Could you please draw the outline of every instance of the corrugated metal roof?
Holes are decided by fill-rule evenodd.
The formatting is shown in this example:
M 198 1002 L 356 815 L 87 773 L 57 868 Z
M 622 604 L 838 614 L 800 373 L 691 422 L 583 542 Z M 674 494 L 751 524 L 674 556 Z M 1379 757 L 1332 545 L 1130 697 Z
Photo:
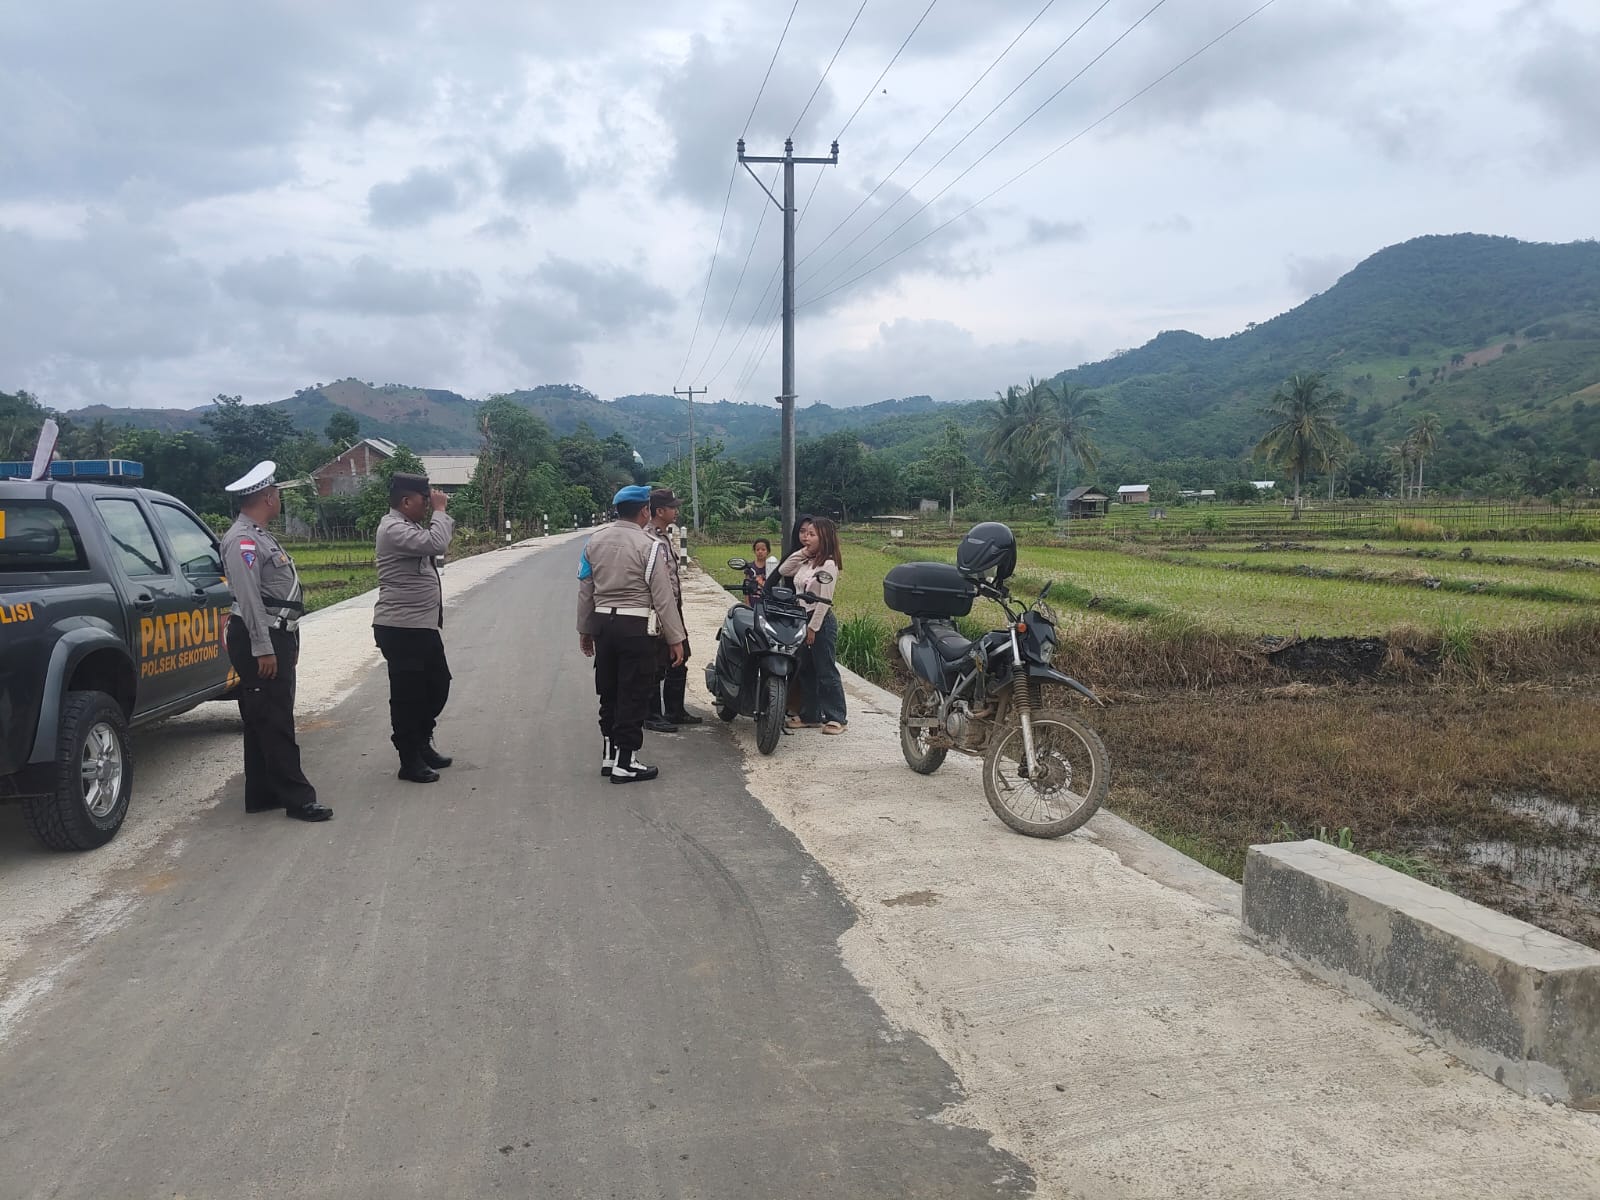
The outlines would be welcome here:
M 471 483 L 478 464 L 478 456 L 442 455 L 424 455 L 419 457 L 431 485 L 438 487 L 464 487 Z
M 1123 494 L 1141 492 L 1146 492 L 1150 490 L 1150 484 L 1136 484 L 1134 485 L 1123 485 L 1118 488 L 1119 494 Z

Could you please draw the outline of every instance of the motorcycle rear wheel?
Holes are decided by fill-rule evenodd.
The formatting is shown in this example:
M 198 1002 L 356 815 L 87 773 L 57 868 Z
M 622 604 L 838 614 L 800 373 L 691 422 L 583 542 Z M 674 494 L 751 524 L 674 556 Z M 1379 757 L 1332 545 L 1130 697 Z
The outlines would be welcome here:
M 774 675 L 767 675 L 761 682 L 763 704 L 756 718 L 757 747 L 761 754 L 770 755 L 775 751 L 782 734 L 787 715 L 787 679 Z
M 938 716 L 938 699 L 935 690 L 924 682 L 918 682 L 908 689 L 903 696 L 900 718 L 900 741 L 904 757 L 910 769 L 919 774 L 928 775 L 938 770 L 946 758 L 947 749 L 931 747 L 926 732 L 908 729 L 908 721 L 915 719 L 926 719 Z
M 1032 731 L 1040 775 L 1033 779 L 1024 776 L 1024 739 L 1020 723 L 1011 723 L 996 737 L 985 757 L 983 779 L 986 797 L 997 816 L 1010 828 L 1029 837 L 1056 838 L 1080 828 L 1098 810 L 1109 792 L 1110 759 L 1098 734 L 1077 718 L 1059 710 L 1045 710 L 1032 714 Z

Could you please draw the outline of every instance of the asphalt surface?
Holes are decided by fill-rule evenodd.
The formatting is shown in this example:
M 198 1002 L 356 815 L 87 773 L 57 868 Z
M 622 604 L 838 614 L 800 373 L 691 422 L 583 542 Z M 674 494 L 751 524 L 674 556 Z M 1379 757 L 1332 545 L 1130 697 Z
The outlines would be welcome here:
M 840 963 L 837 940 L 855 918 L 825 873 L 746 791 L 739 749 L 717 722 L 646 744 L 661 780 L 620 788 L 599 777 L 591 672 L 571 633 L 573 544 L 492 577 L 450 612 L 446 638 L 456 682 L 438 741 L 457 761 L 436 786 L 395 782 L 381 663 L 347 700 L 301 735 L 307 770 L 337 818 L 319 827 L 243 812 L 241 779 L 219 780 L 221 803 L 198 816 L 169 866 L 122 880 L 134 908 L 73 956 L 0 1044 L 0 1197 L 460 1197 L 496 1194 L 569 1197 L 967 1197 L 1027 1194 L 1033 1184 L 1027 1166 L 990 1146 L 988 1134 L 935 1119 L 960 1093 L 952 1070 L 921 1040 L 893 1026 Z M 146 757 L 183 753 L 151 735 Z M 30 956 L 39 971 L 53 952 L 47 943 Z

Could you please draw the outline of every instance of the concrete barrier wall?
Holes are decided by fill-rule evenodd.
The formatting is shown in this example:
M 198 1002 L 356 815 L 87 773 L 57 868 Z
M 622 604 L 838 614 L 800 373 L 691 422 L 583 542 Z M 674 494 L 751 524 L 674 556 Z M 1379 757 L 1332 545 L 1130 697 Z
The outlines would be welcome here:
M 1250 847 L 1242 895 L 1242 919 L 1247 932 L 1265 948 L 1364 999 L 1516 1091 L 1600 1111 L 1600 953 L 1319 841 Z

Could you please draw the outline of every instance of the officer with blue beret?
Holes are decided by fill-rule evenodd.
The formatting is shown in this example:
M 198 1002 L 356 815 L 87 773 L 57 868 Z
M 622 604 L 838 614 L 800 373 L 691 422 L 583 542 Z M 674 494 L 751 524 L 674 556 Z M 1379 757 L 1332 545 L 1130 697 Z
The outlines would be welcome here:
M 584 550 L 579 570 L 577 628 L 581 652 L 595 659 L 595 685 L 599 700 L 599 722 L 603 740 L 601 771 L 614 785 L 656 779 L 659 768 L 646 765 L 637 758 L 643 742 L 643 727 L 656 681 L 658 647 L 664 641 L 673 666 L 684 662 L 686 631 L 674 597 L 668 547 L 648 534 L 650 488 L 637 485 L 621 488 L 612 499 L 618 518 L 592 535 Z

